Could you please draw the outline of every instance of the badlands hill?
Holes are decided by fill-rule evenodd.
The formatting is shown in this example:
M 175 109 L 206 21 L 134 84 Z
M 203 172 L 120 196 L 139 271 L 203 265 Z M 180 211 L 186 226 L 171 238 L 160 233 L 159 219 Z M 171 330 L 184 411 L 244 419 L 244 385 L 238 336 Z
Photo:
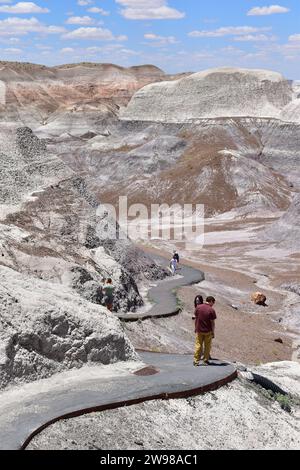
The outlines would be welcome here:
M 65 65 L 51 68 L 43 66 L 10 62 L 0 62 L 0 82 L 5 89 L 4 101 L 0 100 L 0 117 L 2 121 L 27 125 L 35 130 L 41 127 L 55 135 L 68 132 L 83 134 L 85 128 L 90 131 L 94 126 L 94 120 L 99 123 L 104 120 L 108 120 L 117 115 L 120 107 L 125 106 L 136 91 L 147 84 L 168 79 L 167 75 L 156 67 L 148 65 L 137 67 L 124 68 L 111 64 L 96 64 L 88 63 Z
M 206 215 L 233 211 L 238 214 L 272 214 L 288 209 L 296 189 L 300 187 L 299 163 L 300 151 L 299 100 L 296 86 L 278 73 L 262 70 L 230 69 L 214 69 L 171 80 L 147 85 L 136 92 L 127 106 L 121 109 L 118 117 L 106 123 L 105 130 L 94 125 L 85 142 L 77 142 L 73 148 L 73 156 L 69 155 L 66 135 L 60 135 L 60 148 L 56 149 L 74 170 L 88 174 L 96 188 L 100 183 L 105 189 L 100 194 L 104 200 L 116 202 L 120 193 L 128 195 L 130 202 L 158 203 L 162 201 L 169 203 L 200 202 L 205 203 Z
M 162 201 L 169 203 L 200 202 L 205 203 L 206 215 L 232 211 L 240 214 L 269 213 L 286 210 L 290 203 L 295 189 L 300 187 L 300 178 L 298 169 L 300 136 L 298 96 L 292 83 L 276 72 L 236 69 L 217 69 L 190 75 L 171 81 L 165 81 L 145 86 L 134 94 L 127 107 L 122 108 L 118 118 L 106 123 L 105 132 L 101 128 L 82 137 L 90 137 L 83 142 L 77 142 L 73 149 L 76 158 L 68 153 L 68 145 L 65 134 L 60 136 L 60 152 L 63 158 L 74 170 L 89 174 L 94 185 L 103 184 L 102 199 L 116 203 L 120 192 L 129 196 L 131 202 L 158 203 Z
M 175 81 L 152 84 L 145 87 L 135 94 L 129 105 L 122 115 L 122 119 L 161 122 L 186 122 L 197 119 L 225 117 L 245 117 L 280 118 L 281 112 L 293 99 L 292 85 L 278 73 L 261 70 L 254 70 L 226 68 L 222 69 L 213 69 L 188 76 Z
M 157 203 L 163 201 L 168 203 L 179 202 L 204 203 L 208 215 L 232 211 L 240 214 L 269 213 L 286 210 L 300 184 L 298 165 L 300 153 L 300 118 L 298 85 L 287 80 L 277 73 L 264 70 L 230 69 L 215 69 L 177 77 L 165 75 L 160 69 L 148 65 L 126 69 L 112 64 L 73 64 L 50 68 L 28 64 L 1 63 L 0 78 L 6 87 L 5 104 L 0 107 L 0 114 L 7 123 L 21 123 L 29 127 L 41 138 L 45 138 L 52 154 L 57 155 L 76 173 L 87 179 L 90 186 L 103 201 L 116 203 L 120 193 L 128 196 L 131 202 Z
M 85 341 L 77 343 L 87 353 L 77 357 L 69 354 L 79 337 L 72 334 L 74 323 L 79 327 L 78 335 L 85 339 L 86 318 L 81 316 L 82 308 L 95 316 L 95 304 L 104 332 L 107 316 L 101 305 L 98 284 L 101 277 L 113 276 L 116 287 L 116 306 L 122 311 L 133 310 L 144 304 L 137 285 L 142 278 L 148 280 L 162 278 L 166 274 L 128 240 L 111 242 L 105 241 L 96 211 L 99 202 L 117 203 L 120 195 L 128 195 L 129 203 L 203 203 L 208 216 L 228 213 L 237 217 L 284 217 L 300 187 L 299 161 L 300 155 L 300 129 L 297 87 L 274 72 L 223 69 L 204 72 L 179 78 L 166 76 L 161 70 L 151 66 L 124 68 L 108 64 L 77 64 L 51 68 L 26 64 L 0 63 L 1 90 L 5 92 L 0 101 L 0 164 L 0 209 L 2 296 L 1 312 L 3 344 L 0 372 L 2 384 L 47 375 L 61 368 L 79 366 L 95 357 Z M 133 357 L 131 346 L 116 320 L 112 320 L 113 348 L 107 351 L 106 334 L 98 360 L 104 362 Z M 43 333 L 44 342 L 23 339 L 28 316 L 34 337 Z M 42 298 L 53 299 L 53 307 L 48 308 L 46 301 L 39 311 L 31 310 Z M 88 337 L 101 341 L 96 323 L 88 329 Z M 20 321 L 9 323 L 7 308 L 11 304 Z M 291 226 L 297 214 L 291 207 L 286 216 Z M 57 359 L 48 356 L 49 343 L 57 350 Z M 78 311 L 70 304 L 70 294 L 78 299 Z M 65 312 L 69 319 L 66 325 L 59 312 Z M 107 220 L 107 228 L 113 229 L 115 221 Z M 273 237 L 278 240 L 278 231 L 274 224 Z M 34 364 L 28 373 L 27 363 Z M 294 236 L 292 231 L 288 231 L 286 237 Z M 43 322 L 46 315 L 48 327 Z
M 48 152 L 44 142 L 37 138 L 29 128 L 13 128 L 1 123 L 0 164 L 0 323 L 0 388 L 22 381 L 29 381 L 48 376 L 58 371 L 94 362 L 107 363 L 136 358 L 133 349 L 118 321 L 102 306 L 103 300 L 99 285 L 102 278 L 112 277 L 115 285 L 115 307 L 126 312 L 135 309 L 143 303 L 136 283 L 141 275 L 150 279 L 164 276 L 164 272 L 153 261 L 132 245 L 129 240 L 107 242 L 97 212 L 98 202 L 83 178 L 79 177 L 56 156 Z M 105 225 L 112 229 L 116 222 L 108 219 Z M 140 265 L 144 268 L 141 274 Z
M 289 208 L 280 219 L 275 222 L 266 230 L 265 234 L 267 239 L 274 240 L 278 241 L 281 247 L 287 247 L 292 248 L 295 250 L 300 250 L 300 194 L 298 194 L 293 200 Z
M 107 364 L 138 359 L 134 347 L 164 348 L 185 353 L 193 347 L 192 300 L 198 291 L 216 294 L 222 317 L 218 323 L 223 331 L 217 338 L 220 356 L 236 361 L 238 355 L 248 354 L 249 361 L 262 361 L 264 348 L 278 361 L 277 352 L 290 351 L 286 330 L 281 344 L 274 341 L 282 324 L 288 328 L 299 326 L 299 249 L 300 135 L 299 86 L 272 72 L 235 69 L 220 69 L 173 77 L 152 66 L 124 68 L 110 64 L 73 64 L 50 68 L 38 65 L 1 62 L 0 68 L 0 388 L 8 390 L 16 384 L 38 380 L 69 369 L 94 364 Z M 75 438 L 71 427 L 59 429 L 59 441 L 56 426 L 43 440 L 70 448 L 82 445 L 83 437 L 88 435 L 86 446 L 91 447 L 90 432 L 100 435 L 98 446 L 109 445 L 140 447 L 141 438 L 149 447 L 188 446 L 178 429 L 178 421 L 186 425 L 188 415 L 187 437 L 201 420 L 204 435 L 216 436 L 216 423 L 225 422 L 216 440 L 204 442 L 204 448 L 243 448 L 247 439 L 252 447 L 297 446 L 297 415 L 284 413 L 277 404 L 268 402 L 258 390 L 238 382 L 231 387 L 199 399 L 137 407 L 110 414 L 102 421 L 93 416 L 86 425 L 75 422 Z M 201 251 L 183 252 L 207 271 L 207 282 L 179 293 L 184 306 L 183 314 L 173 318 L 159 319 L 124 325 L 104 308 L 99 280 L 112 276 L 115 286 L 115 307 L 122 312 L 134 311 L 145 303 L 140 290 L 167 273 L 129 240 L 110 240 L 105 236 L 116 229 L 116 221 L 97 211 L 100 202 L 117 204 L 119 196 L 128 195 L 129 203 L 194 203 L 204 204 L 213 243 Z M 281 372 L 284 377 L 283 387 L 299 396 L 294 367 L 275 365 L 270 378 L 276 382 Z M 270 308 L 266 310 L 250 304 L 250 293 L 255 289 L 267 289 Z M 234 235 L 241 232 L 251 239 L 235 243 Z M 201 418 L 204 405 L 212 412 L 206 421 Z M 245 331 L 250 332 L 246 353 L 243 347 Z M 139 425 L 146 412 L 148 417 L 144 431 Z M 225 331 L 229 324 L 234 324 L 235 333 Z M 131 442 L 128 433 L 128 419 L 132 425 Z M 176 412 L 176 421 L 168 420 L 168 415 Z M 258 323 L 261 331 L 257 340 L 255 327 Z M 150 428 L 156 441 L 148 440 Z M 256 372 L 268 375 L 262 366 Z M 115 434 L 119 431 L 121 438 L 116 444 Z M 192 446 L 199 448 L 198 436 Z M 250 405 L 244 409 L 245 395 Z M 172 250 L 168 242 L 163 248 Z

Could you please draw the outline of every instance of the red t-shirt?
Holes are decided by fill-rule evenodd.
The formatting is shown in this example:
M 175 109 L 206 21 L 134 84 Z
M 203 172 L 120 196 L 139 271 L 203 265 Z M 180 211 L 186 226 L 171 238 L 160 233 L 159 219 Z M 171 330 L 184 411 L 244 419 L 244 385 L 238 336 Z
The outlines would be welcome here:
M 217 319 L 216 313 L 215 311 L 210 305 L 206 304 L 200 304 L 202 305 L 198 305 L 195 311 L 195 318 L 196 316 L 195 325 L 195 329 L 196 333 L 209 333 L 213 331 L 212 326 L 212 321 Z

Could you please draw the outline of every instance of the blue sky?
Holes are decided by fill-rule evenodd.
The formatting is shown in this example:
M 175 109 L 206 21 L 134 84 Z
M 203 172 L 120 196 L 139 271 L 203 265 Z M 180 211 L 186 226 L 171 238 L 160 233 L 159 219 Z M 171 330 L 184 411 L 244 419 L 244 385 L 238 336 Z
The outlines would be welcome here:
M 33 2 L 19 2 L 15 0 L 0 0 L 0 60 L 28 61 L 50 65 L 84 61 L 99 62 L 110 62 L 125 66 L 149 63 L 156 65 L 171 73 L 186 71 L 197 71 L 212 67 L 233 66 L 277 70 L 290 79 L 300 79 L 300 0 L 280 0 L 272 2 L 256 0 L 65 0 L 37 0 Z

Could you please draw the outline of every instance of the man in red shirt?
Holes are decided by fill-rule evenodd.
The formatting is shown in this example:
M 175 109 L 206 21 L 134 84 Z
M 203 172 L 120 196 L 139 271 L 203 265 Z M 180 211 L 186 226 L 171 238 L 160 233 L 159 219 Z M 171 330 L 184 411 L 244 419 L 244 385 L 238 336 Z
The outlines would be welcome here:
M 212 339 L 214 338 L 215 328 L 215 321 L 217 318 L 216 313 L 213 307 L 216 301 L 214 297 L 207 297 L 206 302 L 197 306 L 195 312 L 195 327 L 196 339 L 194 361 L 194 366 L 199 366 L 200 358 L 204 343 L 204 364 L 207 365 L 209 364 L 210 352 L 211 351 Z

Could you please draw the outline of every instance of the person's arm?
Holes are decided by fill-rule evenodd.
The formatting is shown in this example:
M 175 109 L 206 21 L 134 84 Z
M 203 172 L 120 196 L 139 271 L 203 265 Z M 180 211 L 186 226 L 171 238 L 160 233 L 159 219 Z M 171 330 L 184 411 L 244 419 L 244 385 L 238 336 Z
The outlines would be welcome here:
M 217 318 L 217 316 L 215 310 L 212 308 L 210 317 L 211 323 L 212 328 L 213 338 L 215 337 L 215 321 Z
M 215 320 L 212 320 L 211 323 L 212 327 L 213 339 L 215 336 Z
M 197 313 L 197 307 L 194 312 L 194 316 L 192 318 L 195 322 L 195 334 L 196 332 L 196 327 Z

